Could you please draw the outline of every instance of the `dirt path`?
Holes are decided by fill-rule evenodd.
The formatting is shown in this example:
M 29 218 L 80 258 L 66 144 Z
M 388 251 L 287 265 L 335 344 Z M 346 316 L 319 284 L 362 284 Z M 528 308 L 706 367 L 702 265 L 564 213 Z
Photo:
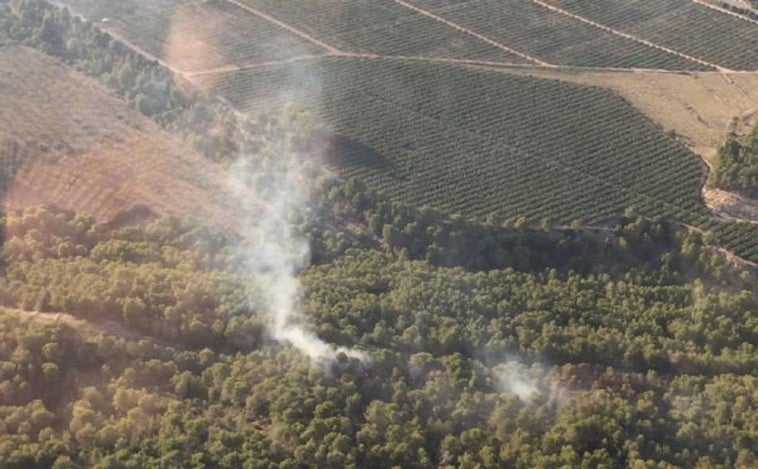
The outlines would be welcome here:
M 646 40 L 604 25 L 572 13 L 539 0 L 531 0 L 532 2 L 541 6 L 551 11 L 562 14 L 595 27 L 619 36 L 668 53 L 690 60 L 715 69 L 721 72 L 732 72 L 734 71 L 719 65 L 707 62 L 703 60 Z
M 186 72 L 183 74 L 189 78 L 201 77 L 209 75 L 229 73 L 252 69 L 281 65 L 305 61 L 316 60 L 328 57 L 358 58 L 371 59 L 379 59 L 396 60 L 414 62 L 439 63 L 494 68 L 512 67 L 528 69 L 533 69 L 540 66 L 532 64 L 518 64 L 507 62 L 499 62 L 476 60 L 447 58 L 441 57 L 411 56 L 393 55 L 383 55 L 367 53 L 342 52 L 337 54 L 329 54 L 318 56 L 304 56 L 285 60 L 246 64 L 240 65 L 232 65 L 191 72 Z M 551 66 L 547 68 L 553 69 L 555 67 Z
M 264 19 L 308 41 L 321 47 L 326 50 L 331 54 L 340 55 L 341 51 L 334 47 L 319 40 L 312 36 L 269 15 L 249 6 L 234 0 L 226 0 L 227 2 L 239 7 Z
M 528 55 L 504 45 L 451 21 L 445 19 L 421 8 L 401 0 L 393 0 L 398 4 L 442 23 L 452 28 L 472 36 L 502 50 L 525 59 L 532 62 L 545 67 L 555 67 L 555 65 L 550 64 L 534 57 Z
M 289 59 L 265 62 L 253 63 L 238 65 L 229 65 L 220 67 L 201 70 L 190 72 L 184 72 L 184 75 L 189 78 L 193 78 L 202 76 L 229 73 L 258 68 L 287 64 L 320 59 L 325 57 L 336 56 L 351 56 L 351 54 L 341 54 L 314 55 L 297 57 Z
M 755 20 L 744 15 L 739 14 L 717 5 L 700 0 L 691 0 L 695 3 L 717 11 L 722 13 L 727 14 L 758 25 L 758 21 Z

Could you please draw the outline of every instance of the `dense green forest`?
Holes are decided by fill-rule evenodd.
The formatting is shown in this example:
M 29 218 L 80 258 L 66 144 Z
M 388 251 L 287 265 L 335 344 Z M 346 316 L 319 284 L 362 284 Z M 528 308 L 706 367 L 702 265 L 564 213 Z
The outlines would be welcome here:
M 698 279 L 670 281 L 669 263 L 647 272 L 580 274 L 553 269 L 469 271 L 370 249 L 351 249 L 304 271 L 302 306 L 317 336 L 336 344 L 357 346 L 371 355 L 366 363 L 342 356 L 325 368 L 312 365 L 297 352 L 267 340 L 265 318 L 245 300 L 256 281 L 237 260 L 236 240 L 169 219 L 159 219 L 142 226 L 107 227 L 70 213 L 42 207 L 8 215 L 2 295 L 0 367 L 2 374 L 0 459 L 6 467 L 559 467 L 750 467 L 756 464 L 758 339 L 755 292 L 735 286 L 715 286 Z M 709 258 L 696 237 L 688 236 L 660 257 Z M 54 314 L 60 310 L 89 321 L 95 332 Z M 20 309 L 41 311 L 31 319 Z M 143 339 L 131 339 L 131 331 L 141 332 Z
M 264 141 L 279 140 L 279 147 L 303 156 L 310 202 L 286 218 L 287 226 L 308 240 L 308 263 L 295 272 L 301 287 L 296 304 L 304 327 L 325 342 L 365 352 L 365 360 L 338 353 L 333 360 L 315 363 L 271 335 L 264 297 L 267 273 L 251 269 L 246 259 L 266 246 L 244 236 L 169 217 L 125 217 L 104 225 L 85 215 L 42 206 L 5 214 L 0 288 L 0 467 L 108 468 L 219 467 L 227 468 L 508 467 L 752 468 L 758 466 L 758 305 L 755 270 L 731 264 L 698 233 L 665 220 L 641 217 L 632 209 L 595 227 L 528 226 L 524 219 L 474 221 L 428 208 L 406 206 L 368 189 L 358 179 L 340 180 L 307 165 L 307 154 L 327 135 L 299 111 L 245 120 L 210 98 L 183 94 L 165 70 L 132 54 L 90 24 L 33 1 L 0 2 L 0 19 L 7 37 L 38 47 L 101 79 L 138 108 L 193 143 L 211 159 L 232 164 L 242 183 L 251 185 L 277 173 L 276 154 L 260 150 Z M 722 239 L 739 239 L 738 225 L 723 225 Z M 9 176 L 19 162 L 10 157 Z

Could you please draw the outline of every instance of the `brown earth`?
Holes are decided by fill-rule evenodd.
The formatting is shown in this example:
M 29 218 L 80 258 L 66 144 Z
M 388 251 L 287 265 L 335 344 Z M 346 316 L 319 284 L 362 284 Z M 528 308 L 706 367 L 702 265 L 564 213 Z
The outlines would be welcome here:
M 174 136 L 161 129 L 156 123 L 133 110 L 97 82 L 32 49 L 18 46 L 0 47 L 0 151 L 12 141 L 20 147 L 25 163 L 4 195 L 3 205 L 6 211 L 44 203 L 91 215 L 101 222 L 111 221 L 118 213 L 145 205 L 154 213 L 198 219 L 216 226 L 233 228 L 240 205 L 238 195 L 229 182 L 229 176 L 223 168 L 206 160 Z

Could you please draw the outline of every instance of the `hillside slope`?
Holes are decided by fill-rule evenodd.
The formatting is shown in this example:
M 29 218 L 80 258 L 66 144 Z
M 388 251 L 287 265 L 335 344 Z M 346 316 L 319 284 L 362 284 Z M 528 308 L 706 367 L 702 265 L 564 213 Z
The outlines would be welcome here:
M 7 211 L 45 203 L 92 215 L 102 222 L 110 221 L 120 212 L 142 204 L 158 215 L 164 214 L 203 219 L 220 226 L 233 226 L 237 207 L 224 170 L 196 153 L 176 137 L 162 130 L 156 123 L 133 110 L 96 82 L 34 50 L 18 46 L 0 47 L 0 89 L 6 91 L 0 94 L 0 149 L 14 152 L 21 161 L 21 168 L 4 196 L 3 206 Z
M 243 71 L 212 78 L 212 89 L 246 112 L 281 108 L 288 101 L 304 106 L 344 139 L 336 145 L 332 162 L 341 175 L 361 177 L 369 187 L 411 205 L 433 207 L 443 211 L 481 219 L 493 215 L 501 219 L 525 217 L 527 221 L 601 221 L 635 206 L 648 215 L 672 216 L 692 223 L 709 215 L 698 194 L 703 175 L 699 160 L 617 95 L 600 89 L 443 64 L 379 59 L 328 58 Z

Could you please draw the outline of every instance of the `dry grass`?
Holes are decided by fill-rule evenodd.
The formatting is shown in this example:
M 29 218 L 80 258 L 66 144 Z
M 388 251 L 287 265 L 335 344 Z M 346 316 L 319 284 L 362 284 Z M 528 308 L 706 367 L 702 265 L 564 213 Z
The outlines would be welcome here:
M 233 229 L 240 200 L 229 186 L 227 174 L 220 166 L 210 163 L 152 121 L 137 113 L 99 84 L 44 55 L 27 47 L 0 47 L 0 144 L 16 141 L 28 159 L 4 196 L 4 205 L 6 211 L 44 203 L 92 215 L 101 222 L 111 221 L 119 212 L 146 204 L 154 213 L 201 219 L 214 225 Z

